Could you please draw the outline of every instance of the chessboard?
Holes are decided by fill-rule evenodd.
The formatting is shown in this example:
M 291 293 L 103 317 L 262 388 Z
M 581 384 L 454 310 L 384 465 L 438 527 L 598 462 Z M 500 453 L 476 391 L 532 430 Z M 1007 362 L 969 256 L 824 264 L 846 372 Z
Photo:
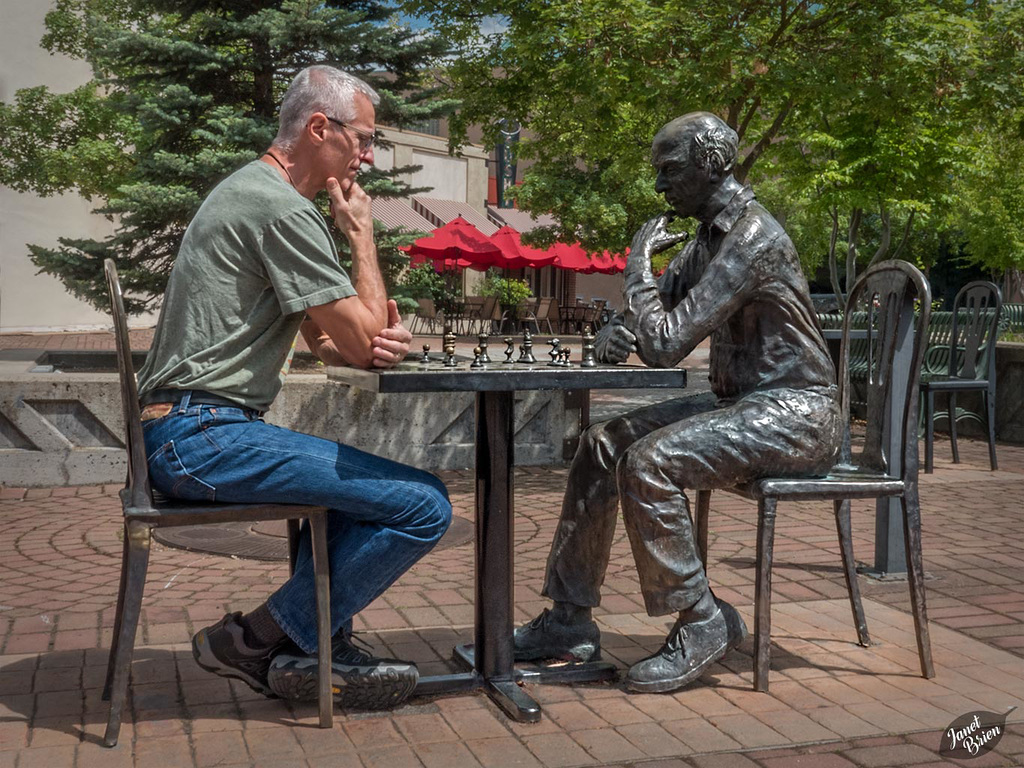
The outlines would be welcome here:
M 652 368 L 641 366 L 601 364 L 595 361 L 594 336 L 589 330 L 584 334 L 579 354 L 555 337 L 546 343 L 549 349 L 534 352 L 532 335 L 527 330 L 519 340 L 507 335 L 494 344 L 491 338 L 481 334 L 470 358 L 455 354 L 455 336 L 449 332 L 442 337 L 441 352 L 433 352 L 428 344 L 418 352 L 410 352 L 402 363 L 392 368 L 368 370 L 346 367 L 328 367 L 327 376 L 332 381 L 378 392 L 471 391 L 509 391 L 558 389 L 685 388 L 687 371 L 681 368 Z

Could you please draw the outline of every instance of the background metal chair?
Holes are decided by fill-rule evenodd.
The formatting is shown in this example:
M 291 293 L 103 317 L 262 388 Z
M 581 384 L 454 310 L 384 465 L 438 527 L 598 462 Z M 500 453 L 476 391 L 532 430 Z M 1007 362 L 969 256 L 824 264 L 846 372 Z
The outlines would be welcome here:
M 415 314 L 410 333 L 422 332 L 425 326 L 428 333 L 435 334 L 439 320 L 436 308 L 432 299 L 422 298 L 417 299 L 418 307 Z
M 755 618 L 754 689 L 767 692 L 770 665 L 771 579 L 776 504 L 780 501 L 832 500 L 849 596 L 860 645 L 870 645 L 856 574 L 850 523 L 850 498 L 900 497 L 902 507 L 909 583 L 922 676 L 934 677 L 926 610 L 918 488 L 918 381 L 927 336 L 931 299 L 930 288 L 920 271 L 904 261 L 885 261 L 868 270 L 855 284 L 847 304 L 840 351 L 839 390 L 844 425 L 849 423 L 850 391 L 849 378 L 850 332 L 856 310 L 867 307 L 870 355 L 867 385 L 868 417 L 864 447 L 854 456 L 847 431 L 838 463 L 826 477 L 765 478 L 728 490 L 758 501 L 757 571 L 755 589 Z M 898 340 L 910 327 L 913 331 L 913 352 L 908 380 L 902 390 L 894 392 L 893 366 Z M 703 563 L 707 567 L 710 490 L 697 491 L 696 535 Z M 887 449 L 891 443 L 904 446 L 898 471 Z M 900 418 L 888 419 L 890 397 L 901 405 Z M 915 318 L 914 299 L 918 300 L 920 309 Z
M 307 519 L 311 528 L 318 622 L 318 647 L 328 651 L 319 654 L 319 714 L 321 728 L 332 727 L 333 705 L 331 690 L 329 580 L 325 507 L 287 504 L 195 503 L 177 500 L 156 500 L 150 484 L 140 416 L 140 408 L 121 290 L 115 265 L 108 258 L 105 268 L 113 318 L 123 407 L 128 464 L 126 486 L 120 493 L 124 518 L 123 552 L 117 605 L 103 698 L 111 702 L 104 743 L 108 747 L 116 746 L 119 735 L 147 570 L 153 528 L 160 527 L 274 520 L 288 520 L 290 566 L 294 569 L 298 540 L 298 519 Z
M 934 420 L 942 414 L 935 414 L 935 392 L 948 394 L 948 416 L 953 462 L 959 463 L 957 436 L 957 394 L 975 390 L 982 394 L 984 419 L 986 423 L 991 469 L 996 471 L 995 422 L 996 386 L 995 352 L 1002 301 L 999 287 L 988 281 L 975 281 L 963 287 L 955 297 L 948 347 L 933 346 L 927 351 L 921 376 L 920 389 L 925 401 L 925 473 L 933 472 Z M 982 420 L 977 414 L 966 414 Z

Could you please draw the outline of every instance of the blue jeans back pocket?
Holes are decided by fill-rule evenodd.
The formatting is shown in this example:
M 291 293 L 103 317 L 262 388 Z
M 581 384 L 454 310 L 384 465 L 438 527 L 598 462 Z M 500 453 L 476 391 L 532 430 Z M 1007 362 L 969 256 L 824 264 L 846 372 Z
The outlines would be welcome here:
M 201 480 L 190 473 L 181 461 L 174 446 L 174 441 L 170 440 L 149 457 L 149 468 L 152 481 L 159 490 L 175 498 L 199 501 L 215 501 L 216 491 L 215 487 Z

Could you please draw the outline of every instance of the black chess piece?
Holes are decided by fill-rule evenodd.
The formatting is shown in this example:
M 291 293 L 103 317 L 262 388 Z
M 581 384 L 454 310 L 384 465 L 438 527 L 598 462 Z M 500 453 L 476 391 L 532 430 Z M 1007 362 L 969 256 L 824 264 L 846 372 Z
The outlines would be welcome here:
M 473 349 L 474 359 L 469 368 L 475 369 L 479 369 L 484 367 L 484 363 L 482 358 L 482 354 L 483 350 L 479 345 Z
M 482 332 L 478 337 L 479 347 L 481 351 L 480 355 L 481 363 L 485 365 L 492 362 L 488 354 L 488 334 Z
M 422 347 L 423 353 L 421 357 L 419 362 L 424 365 L 430 364 L 431 360 L 429 355 L 430 345 L 428 344 L 423 344 Z
M 506 345 L 505 355 L 506 357 L 502 364 L 514 364 L 513 355 L 514 357 L 515 346 L 512 337 L 505 337 L 503 341 Z
M 556 338 L 552 338 L 547 342 L 551 347 L 549 354 L 551 361 L 547 364 L 550 366 L 558 366 L 561 354 L 560 339 Z
M 570 361 L 571 352 L 570 348 L 567 347 L 559 351 L 561 352 L 559 356 L 560 360 L 559 365 L 562 367 L 571 367 L 572 365 Z

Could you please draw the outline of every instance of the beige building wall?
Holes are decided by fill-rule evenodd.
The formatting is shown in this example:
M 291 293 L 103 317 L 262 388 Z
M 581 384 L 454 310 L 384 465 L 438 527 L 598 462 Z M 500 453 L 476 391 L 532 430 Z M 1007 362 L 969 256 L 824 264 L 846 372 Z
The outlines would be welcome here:
M 111 223 L 91 213 L 92 205 L 76 195 L 45 198 L 0 187 L 0 332 L 99 328 L 109 325 L 108 317 L 67 293 L 62 283 L 54 277 L 36 274 L 37 269 L 28 259 L 26 243 L 56 247 L 58 236 L 104 238 L 112 231 Z M 52 56 L 38 45 L 44 31 L 43 21 L 50 3 L 27 0 L 2 0 L 0 31 L 0 100 L 11 102 L 17 89 L 43 84 L 58 92 L 70 90 L 87 81 L 91 74 L 86 64 L 61 56 Z

